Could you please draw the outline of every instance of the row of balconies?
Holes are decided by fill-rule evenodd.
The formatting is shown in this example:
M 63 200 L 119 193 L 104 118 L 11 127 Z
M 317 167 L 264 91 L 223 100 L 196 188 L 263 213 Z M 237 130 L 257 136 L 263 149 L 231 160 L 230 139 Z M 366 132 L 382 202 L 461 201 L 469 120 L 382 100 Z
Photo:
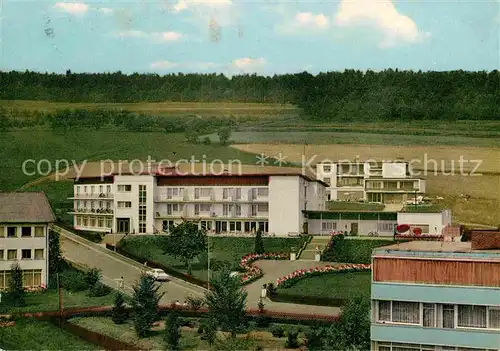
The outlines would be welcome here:
M 78 199 L 112 199 L 113 197 L 113 193 L 77 193 L 71 198 Z
M 106 209 L 102 208 L 96 209 L 79 208 L 75 208 L 74 211 L 74 213 L 83 213 L 102 214 L 112 214 L 114 213 L 113 209 Z
M 243 198 L 241 189 L 236 196 L 237 192 L 233 189 L 224 197 L 224 191 L 216 196 L 214 189 L 211 189 L 210 194 L 204 196 L 195 190 L 194 194 L 189 192 L 188 189 L 185 189 L 177 195 L 169 194 L 165 195 L 161 195 L 155 196 L 155 202 L 182 201 L 186 202 L 191 201 L 212 201 L 231 202 L 260 201 L 264 201 L 268 199 L 268 195 L 258 195 L 258 188 L 248 189 L 248 194 L 245 200 L 244 196 Z

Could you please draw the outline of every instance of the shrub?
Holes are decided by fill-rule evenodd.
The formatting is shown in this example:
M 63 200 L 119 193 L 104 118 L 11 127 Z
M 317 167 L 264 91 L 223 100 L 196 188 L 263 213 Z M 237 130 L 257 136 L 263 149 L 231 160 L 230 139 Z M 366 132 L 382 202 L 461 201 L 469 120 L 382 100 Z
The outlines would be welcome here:
M 260 328 L 268 328 L 271 323 L 271 319 L 269 316 L 261 315 L 256 318 L 256 326 Z
M 105 296 L 111 293 L 111 288 L 100 282 L 97 283 L 89 289 L 88 294 L 88 296 L 93 297 L 100 297 Z
M 178 314 L 174 311 L 169 313 L 165 324 L 164 337 L 164 342 L 167 350 L 179 350 L 179 344 L 181 337 L 181 332 L 180 327 L 182 322 Z
M 115 297 L 114 304 L 112 311 L 112 319 L 115 324 L 123 324 L 128 318 L 128 312 L 125 307 L 125 304 L 123 294 L 119 292 L 118 291 Z
M 285 332 L 282 326 L 278 325 L 276 325 L 271 328 L 271 334 L 275 337 L 281 338 L 282 337 L 285 335 Z
M 200 309 L 204 303 L 204 299 L 202 298 L 190 296 L 189 295 L 186 299 L 186 301 L 190 309 L 196 311 Z
M 324 346 L 323 345 L 323 339 L 325 334 L 325 330 L 320 327 L 316 327 L 318 328 L 311 328 L 306 334 L 306 345 L 309 351 L 319 350 L 317 351 L 323 350 Z
M 64 272 L 61 276 L 61 283 L 62 287 L 67 290 L 73 292 L 78 292 L 83 291 L 88 289 L 88 285 L 85 280 L 85 275 L 81 272 L 74 270 L 69 270 Z
M 289 330 L 287 334 L 287 340 L 285 344 L 285 347 L 289 349 L 294 349 L 299 347 L 298 336 L 298 330 L 292 329 L 294 330 Z
M 15 306 L 23 306 L 25 303 L 25 291 L 23 287 L 23 272 L 18 262 L 16 262 L 11 265 L 11 269 L 10 274 L 11 274 L 10 279 L 8 283 L 8 298 L 9 302 Z
M 203 140 L 203 144 L 208 145 L 212 144 L 211 143 L 211 141 L 209 137 L 205 137 Z
M 89 289 L 93 288 L 100 280 L 102 276 L 102 274 L 100 270 L 96 268 L 93 268 L 86 272 L 85 271 L 85 275 L 84 279 L 86 284 Z

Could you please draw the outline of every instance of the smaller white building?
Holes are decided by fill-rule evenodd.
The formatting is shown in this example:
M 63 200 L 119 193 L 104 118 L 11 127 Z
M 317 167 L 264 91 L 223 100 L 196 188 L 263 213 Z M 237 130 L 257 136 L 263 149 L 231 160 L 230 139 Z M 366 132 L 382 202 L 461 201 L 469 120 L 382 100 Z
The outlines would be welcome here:
M 37 287 L 48 284 L 48 237 L 49 225 L 55 221 L 54 214 L 44 193 L 0 193 L 0 290 L 8 289 L 12 264 L 18 262 L 23 272 L 23 287 L 28 288 Z

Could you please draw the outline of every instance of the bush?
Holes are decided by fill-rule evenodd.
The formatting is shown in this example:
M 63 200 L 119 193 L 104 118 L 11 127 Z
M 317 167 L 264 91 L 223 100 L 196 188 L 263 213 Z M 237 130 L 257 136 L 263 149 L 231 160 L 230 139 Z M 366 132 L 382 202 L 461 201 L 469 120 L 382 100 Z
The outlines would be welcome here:
M 282 337 L 285 335 L 285 332 L 282 326 L 278 325 L 276 325 L 271 328 L 271 334 L 275 337 L 281 338 Z
M 100 282 L 97 283 L 89 289 L 88 294 L 88 296 L 93 297 L 100 297 L 105 296 L 111 293 L 111 288 L 107 286 Z
M 186 299 L 186 301 L 190 309 L 196 311 L 200 309 L 204 303 L 204 299 L 202 298 L 190 296 L 189 295 Z
M 271 319 L 269 316 L 265 316 L 261 315 L 256 318 L 256 326 L 260 328 L 268 328 L 271 323 Z
M 298 336 L 299 333 L 298 330 L 293 329 L 295 330 L 289 330 L 287 334 L 287 340 L 285 344 L 285 347 L 289 349 L 294 349 L 299 347 Z
M 115 324 L 123 324 L 128 319 L 129 315 L 128 311 L 126 310 L 125 305 L 123 294 L 119 292 L 118 291 L 115 297 L 114 304 L 112 311 L 112 319 Z
M 88 289 L 88 285 L 85 280 L 85 276 L 82 272 L 74 270 L 69 270 L 64 272 L 61 276 L 61 284 L 63 288 L 71 292 L 78 292 L 83 291 Z
M 84 279 L 86 284 L 89 289 L 93 288 L 100 280 L 102 276 L 102 274 L 100 270 L 96 268 L 93 268 L 85 272 L 85 276 Z
M 319 350 L 317 351 L 323 350 L 323 339 L 325 335 L 325 330 L 321 327 L 317 326 L 319 327 L 313 328 L 312 328 L 307 332 L 306 337 L 306 345 L 309 351 L 310 351 Z
M 372 250 L 377 247 L 389 245 L 395 243 L 391 240 L 354 240 L 356 239 L 347 240 L 341 235 L 332 239 L 332 244 L 321 257 L 322 261 L 349 263 L 354 263 L 367 264 L 371 263 L 371 258 Z
M 205 137 L 203 140 L 203 144 L 208 145 L 212 144 L 211 143 L 211 141 L 209 137 Z

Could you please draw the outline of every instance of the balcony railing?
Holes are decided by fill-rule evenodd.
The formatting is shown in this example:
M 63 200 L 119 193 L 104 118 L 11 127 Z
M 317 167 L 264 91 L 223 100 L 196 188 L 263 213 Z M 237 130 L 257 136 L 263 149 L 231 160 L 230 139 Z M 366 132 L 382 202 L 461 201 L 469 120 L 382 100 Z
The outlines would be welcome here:
M 113 197 L 113 193 L 84 193 L 82 194 L 74 194 L 74 197 L 71 198 L 80 199 L 112 199 Z
M 80 208 L 76 208 L 71 212 L 69 213 L 79 214 L 83 214 L 102 215 L 113 215 L 114 212 L 113 209 L 94 209 Z

